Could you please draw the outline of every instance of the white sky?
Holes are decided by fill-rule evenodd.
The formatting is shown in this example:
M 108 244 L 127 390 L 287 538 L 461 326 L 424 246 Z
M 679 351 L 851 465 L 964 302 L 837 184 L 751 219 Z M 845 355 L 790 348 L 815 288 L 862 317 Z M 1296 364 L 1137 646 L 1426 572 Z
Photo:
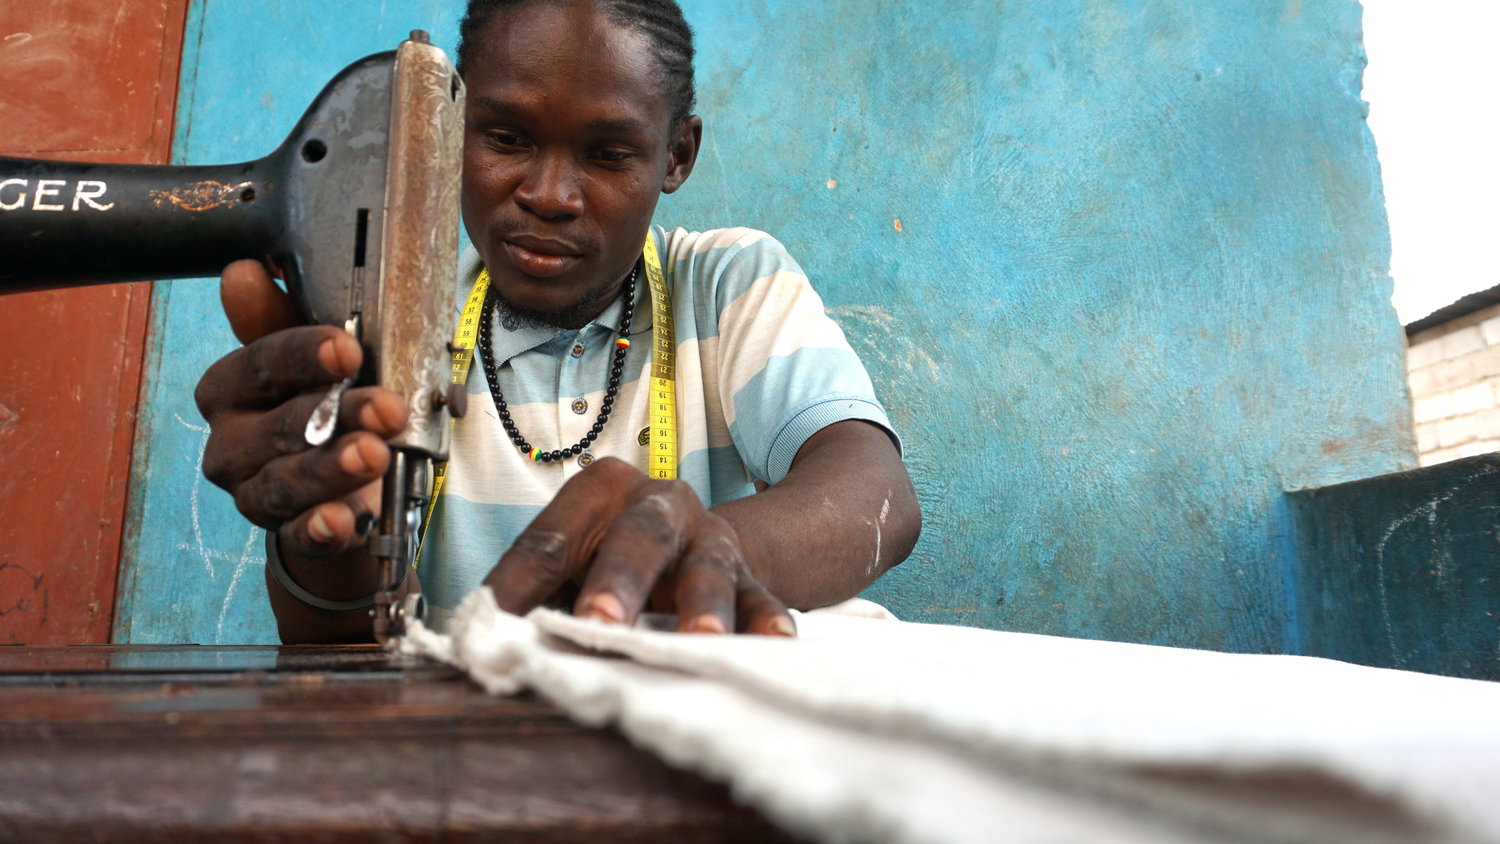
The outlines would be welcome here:
M 1380 159 L 1393 245 L 1394 303 L 1402 324 L 1410 323 L 1467 294 L 1500 284 L 1500 256 L 1491 246 L 1500 241 L 1500 100 L 1494 42 L 1500 31 L 1500 0 L 1364 0 L 1365 44 L 1369 59 L 1364 78 L 1364 99 L 1370 103 L 1369 121 Z

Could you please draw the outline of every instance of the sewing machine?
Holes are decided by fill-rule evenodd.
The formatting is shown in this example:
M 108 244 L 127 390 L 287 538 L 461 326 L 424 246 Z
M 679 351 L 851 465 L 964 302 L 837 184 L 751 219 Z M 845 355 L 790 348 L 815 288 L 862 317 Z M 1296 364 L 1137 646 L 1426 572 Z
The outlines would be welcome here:
M 372 611 L 376 640 L 390 641 L 422 610 L 420 594 L 401 591 L 414 560 L 416 537 L 435 461 L 446 458 L 449 417 L 462 415 L 463 394 L 449 383 L 450 283 L 456 259 L 464 88 L 444 53 L 417 30 L 395 50 L 367 57 L 342 70 L 322 91 L 278 150 L 253 162 L 204 166 L 131 166 L 0 158 L 0 294 L 126 281 L 215 276 L 233 259 L 261 258 L 282 277 L 307 322 L 340 326 L 360 341 L 366 356 L 356 383 L 384 385 L 407 399 L 408 427 L 390 442 L 393 457 L 383 483 L 382 512 L 368 546 L 381 565 L 381 584 Z M 338 399 L 348 382 L 332 389 L 306 428 L 309 445 L 320 445 L 332 436 Z

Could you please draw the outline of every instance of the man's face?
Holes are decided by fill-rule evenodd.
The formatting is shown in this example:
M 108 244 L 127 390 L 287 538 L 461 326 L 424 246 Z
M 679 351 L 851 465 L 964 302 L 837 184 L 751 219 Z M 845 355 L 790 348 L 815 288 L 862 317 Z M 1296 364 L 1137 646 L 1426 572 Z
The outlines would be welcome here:
M 465 77 L 467 96 L 462 208 L 466 230 L 487 265 L 496 291 L 515 312 L 559 326 L 580 326 L 608 306 L 639 255 L 659 194 L 675 190 L 690 171 L 697 147 L 697 121 L 675 132 L 659 67 L 646 36 L 623 29 L 588 2 L 536 3 L 496 13 L 480 32 Z

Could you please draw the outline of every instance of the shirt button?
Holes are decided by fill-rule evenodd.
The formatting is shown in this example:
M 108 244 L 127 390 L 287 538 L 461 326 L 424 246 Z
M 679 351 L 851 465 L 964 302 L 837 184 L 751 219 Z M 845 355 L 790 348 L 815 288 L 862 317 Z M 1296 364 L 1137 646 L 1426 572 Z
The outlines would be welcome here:
M 582 467 L 587 467 L 593 463 L 595 459 L 592 454 L 588 452 L 584 452 L 578 457 L 577 464 Z
M 575 414 L 582 415 L 586 413 L 588 409 L 588 404 L 586 400 L 582 398 L 579 398 L 572 401 L 571 408 Z
M 581 343 L 575 343 L 570 352 L 572 357 L 577 358 L 582 357 L 585 351 L 585 346 Z

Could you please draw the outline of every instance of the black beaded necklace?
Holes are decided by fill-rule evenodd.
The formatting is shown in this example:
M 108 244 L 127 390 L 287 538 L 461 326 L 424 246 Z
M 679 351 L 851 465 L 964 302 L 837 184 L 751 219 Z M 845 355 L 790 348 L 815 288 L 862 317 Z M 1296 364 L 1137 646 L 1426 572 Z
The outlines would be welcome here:
M 492 283 L 486 293 L 482 310 L 479 333 L 479 344 L 482 354 L 481 359 L 491 394 L 503 426 L 516 446 L 534 461 L 548 463 L 580 454 L 599 437 L 611 412 L 623 371 L 624 360 L 629 341 L 627 337 L 633 314 L 634 294 L 639 267 L 633 269 L 624 289 L 623 312 L 613 355 L 610 375 L 597 419 L 582 439 L 572 446 L 547 452 L 532 446 L 519 432 L 510 415 L 498 383 L 498 368 L 492 353 L 491 337 L 494 308 L 498 300 Z

